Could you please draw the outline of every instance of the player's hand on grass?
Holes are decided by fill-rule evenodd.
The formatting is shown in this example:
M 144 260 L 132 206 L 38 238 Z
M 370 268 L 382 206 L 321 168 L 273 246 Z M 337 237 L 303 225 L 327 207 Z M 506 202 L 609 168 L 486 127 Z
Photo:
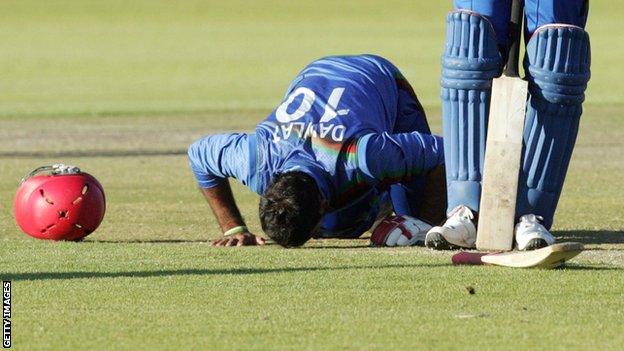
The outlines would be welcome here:
M 244 246 L 261 245 L 265 245 L 265 239 L 259 236 L 246 232 L 247 233 L 242 233 L 230 235 L 225 237 L 213 240 L 211 243 L 212 246 Z

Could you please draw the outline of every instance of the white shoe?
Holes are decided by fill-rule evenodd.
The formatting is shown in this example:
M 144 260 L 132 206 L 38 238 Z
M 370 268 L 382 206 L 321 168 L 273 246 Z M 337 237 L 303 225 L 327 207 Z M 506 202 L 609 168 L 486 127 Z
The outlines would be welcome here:
M 518 251 L 519 250 L 532 250 L 552 245 L 555 241 L 555 239 L 551 233 L 540 223 L 543 219 L 541 216 L 537 216 L 533 214 L 525 215 L 520 218 L 520 222 L 515 227 L 515 238 Z
M 472 220 L 474 216 L 471 210 L 464 205 L 460 205 L 451 212 L 445 223 L 441 226 L 437 226 L 428 231 L 425 240 L 425 244 L 427 247 L 439 250 L 450 249 L 454 247 L 469 248 L 474 248 L 476 240 L 476 227 Z

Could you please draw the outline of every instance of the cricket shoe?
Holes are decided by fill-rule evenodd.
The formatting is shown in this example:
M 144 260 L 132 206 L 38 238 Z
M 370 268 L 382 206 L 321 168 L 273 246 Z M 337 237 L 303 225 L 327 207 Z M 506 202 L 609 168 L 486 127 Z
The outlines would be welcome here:
M 470 209 L 464 205 L 460 205 L 451 212 L 445 223 L 441 226 L 436 226 L 429 230 L 425 238 L 425 245 L 430 248 L 438 250 L 444 250 L 460 248 L 474 248 L 476 240 L 476 227 L 473 221 L 474 215 Z
M 519 223 L 515 227 L 515 238 L 518 251 L 519 250 L 532 250 L 537 249 L 551 245 L 555 242 L 555 238 L 553 236 L 541 223 L 543 217 L 532 214 L 521 216 Z

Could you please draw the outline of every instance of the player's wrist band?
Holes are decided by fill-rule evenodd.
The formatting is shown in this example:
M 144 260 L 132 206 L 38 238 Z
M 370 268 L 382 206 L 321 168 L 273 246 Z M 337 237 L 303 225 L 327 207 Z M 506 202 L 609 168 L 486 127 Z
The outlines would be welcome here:
M 248 228 L 245 226 L 236 226 L 224 232 L 223 235 L 226 236 L 248 232 Z

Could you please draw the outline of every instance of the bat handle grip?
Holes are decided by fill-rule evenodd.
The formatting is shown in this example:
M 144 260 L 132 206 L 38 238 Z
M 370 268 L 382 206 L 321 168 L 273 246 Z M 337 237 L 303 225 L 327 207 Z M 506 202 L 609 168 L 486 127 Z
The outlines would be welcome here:
M 522 29 L 522 24 L 524 4 L 524 0 L 513 0 L 511 8 L 510 25 L 510 41 L 509 45 L 506 65 L 504 71 L 504 75 L 512 77 L 519 77 L 519 69 L 518 65 L 519 57 L 520 41 Z

